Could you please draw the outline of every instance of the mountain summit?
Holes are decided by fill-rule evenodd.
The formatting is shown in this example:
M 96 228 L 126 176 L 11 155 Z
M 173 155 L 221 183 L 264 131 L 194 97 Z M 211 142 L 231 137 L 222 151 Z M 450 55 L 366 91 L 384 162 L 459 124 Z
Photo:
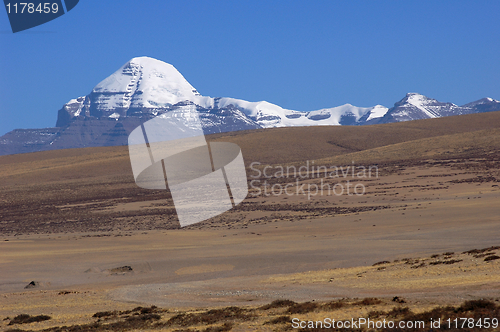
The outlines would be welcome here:
M 56 127 L 63 127 L 80 118 L 106 118 L 121 119 L 129 117 L 149 118 L 170 110 L 187 103 L 194 104 L 203 113 L 220 114 L 223 109 L 224 117 L 232 116 L 242 120 L 241 116 L 246 118 L 241 128 L 227 128 L 216 125 L 220 120 L 206 114 L 201 116 L 208 133 L 242 129 L 278 127 L 288 126 L 356 124 L 364 114 L 373 118 L 382 116 L 387 109 L 381 105 L 365 108 L 356 107 L 349 104 L 338 107 L 309 112 L 301 112 L 284 109 L 279 106 L 264 101 L 252 102 L 231 98 L 215 98 L 203 96 L 170 64 L 148 57 L 138 57 L 130 60 L 114 73 L 95 86 L 89 95 L 70 100 L 59 112 Z M 374 108 L 375 112 L 371 113 Z
M 151 109 L 159 107 L 171 106 L 179 102 L 188 100 L 200 105 L 202 101 L 201 96 L 196 90 L 177 70 L 174 66 L 152 58 L 144 57 L 139 57 L 132 59 L 111 75 L 95 86 L 90 95 L 91 99 L 91 104 L 95 106 L 90 112 L 95 116 L 109 116 L 108 112 L 117 111 L 117 105 L 122 105 L 122 115 L 132 114 L 136 112 L 140 112 L 144 109 Z
M 88 95 L 72 99 L 59 110 L 55 128 L 35 129 L 17 129 L 8 133 L 0 138 L 0 155 L 54 149 L 122 145 L 127 144 L 128 134 L 139 125 L 158 115 L 190 105 L 195 106 L 199 113 L 199 117 L 206 134 L 240 130 L 277 127 L 323 125 L 363 125 L 404 121 L 500 110 L 500 102 L 490 98 L 486 98 L 461 106 L 450 103 L 443 103 L 417 93 L 409 93 L 390 109 L 381 105 L 370 107 L 357 107 L 350 104 L 307 112 L 289 110 L 265 101 L 253 102 L 232 98 L 203 96 L 170 64 L 148 57 L 138 57 L 130 60 L 115 72 L 96 85 Z
M 497 101 L 491 98 L 484 98 L 475 102 L 467 104 L 462 106 L 458 106 L 452 103 L 444 103 L 417 93 L 408 93 L 405 97 L 398 102 L 390 109 L 387 112 L 378 123 L 386 123 L 407 121 L 431 118 L 436 118 L 448 116 L 475 113 L 487 112 L 489 111 L 500 110 L 500 102 Z
M 177 70 L 173 65 L 148 57 L 138 57 L 130 60 L 114 73 L 95 86 L 89 95 L 71 100 L 66 104 L 60 112 L 57 125 L 59 127 L 66 125 L 74 118 L 80 116 L 101 118 L 108 117 L 116 119 L 129 116 L 141 116 L 145 114 L 156 115 L 155 110 L 159 108 L 168 108 L 180 102 L 189 101 L 201 106 L 209 106 L 210 98 L 202 97 L 196 90 Z M 62 111 L 66 111 L 67 115 Z

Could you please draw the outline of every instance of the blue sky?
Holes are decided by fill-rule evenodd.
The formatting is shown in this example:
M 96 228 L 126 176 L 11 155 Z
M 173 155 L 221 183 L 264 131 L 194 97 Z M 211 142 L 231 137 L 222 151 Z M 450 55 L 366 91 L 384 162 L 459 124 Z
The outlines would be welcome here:
M 380 104 L 390 107 L 408 92 L 418 92 L 441 101 L 454 103 L 459 105 L 485 97 L 500 98 L 500 1 L 291 1 L 184 0 L 180 1 L 82 0 L 73 10 L 57 19 L 24 32 L 12 34 L 5 10 L 0 10 L 0 135 L 17 128 L 37 128 L 55 126 L 57 111 L 70 99 L 88 94 L 94 86 L 134 56 L 149 56 L 173 64 L 201 94 L 214 97 L 232 97 L 253 101 L 266 100 L 286 108 L 302 111 L 338 106 L 347 103 L 365 107 Z

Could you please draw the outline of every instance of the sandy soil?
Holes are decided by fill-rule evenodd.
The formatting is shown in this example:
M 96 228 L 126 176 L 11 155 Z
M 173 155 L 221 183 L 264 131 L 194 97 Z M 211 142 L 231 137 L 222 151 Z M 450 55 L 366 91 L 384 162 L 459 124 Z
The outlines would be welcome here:
M 75 231 L 47 234 L 0 234 L 0 328 L 7 328 L 7 321 L 1 319 L 24 313 L 32 315 L 46 314 L 53 317 L 50 321 L 27 324 L 21 328 L 41 329 L 46 327 L 93 322 L 92 315 L 98 311 L 131 309 L 139 305 L 164 307 L 171 311 L 230 306 L 256 306 L 280 299 L 299 301 L 327 301 L 343 298 L 378 297 L 389 303 L 396 295 L 419 310 L 437 305 L 457 305 L 465 300 L 487 298 L 494 301 L 500 299 L 500 259 L 484 260 L 490 256 L 500 256 L 500 248 L 464 254 L 468 250 L 500 245 L 500 192 L 497 166 L 486 167 L 483 160 L 467 160 L 381 167 L 379 177 L 354 181 L 366 185 L 366 194 L 362 196 L 315 195 L 308 199 L 307 195 L 249 196 L 241 206 L 223 215 L 185 229 L 160 229 L 148 228 L 103 232 L 84 233 Z M 111 200 L 109 204 L 80 205 L 75 206 L 96 216 L 111 213 L 172 209 L 164 200 L 150 199 L 137 202 Z M 366 309 L 344 311 L 344 316 L 366 314 Z M 320 183 L 321 178 L 310 176 L 300 184 Z M 57 208 L 71 209 L 76 207 L 68 203 Z M 274 182 L 284 184 L 295 180 L 281 179 Z M 24 289 L 32 281 L 36 282 L 34 288 Z M 329 179 L 335 184 L 340 179 Z

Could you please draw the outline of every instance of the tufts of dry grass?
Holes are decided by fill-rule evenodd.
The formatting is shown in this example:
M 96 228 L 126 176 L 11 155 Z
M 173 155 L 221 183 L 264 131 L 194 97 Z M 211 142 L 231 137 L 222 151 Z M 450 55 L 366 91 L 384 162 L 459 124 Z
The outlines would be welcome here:
M 359 305 L 368 306 L 380 304 L 383 302 L 379 299 L 375 298 L 366 298 L 361 301 L 353 303 L 355 304 L 353 305 Z
M 290 300 L 284 299 L 285 300 L 278 299 L 280 300 L 275 300 L 269 304 L 262 306 L 258 309 L 265 310 L 267 310 L 277 308 L 289 307 L 294 305 L 298 303 L 295 302 Z
M 422 329 L 416 328 L 411 328 L 398 329 L 401 331 L 429 331 L 430 322 L 433 320 L 441 319 L 441 322 L 447 321 L 449 318 L 452 322 L 454 319 L 473 318 L 475 322 L 480 318 L 496 318 L 500 317 L 500 307 L 493 302 L 485 299 L 467 301 L 458 307 L 447 306 L 445 307 L 438 307 L 418 314 L 414 313 L 407 307 L 396 307 L 388 312 L 378 312 L 372 317 L 377 318 L 384 318 L 386 317 L 395 318 L 399 321 L 424 321 L 427 327 Z M 453 330 L 468 331 L 472 332 L 479 331 L 484 331 L 483 327 L 475 326 L 477 327 L 470 328 L 450 329 Z M 433 331 L 441 331 L 450 330 L 446 324 L 441 324 L 441 328 L 433 329 Z M 391 329 L 381 329 L 381 331 L 391 331 Z
M 26 324 L 35 322 L 39 322 L 49 320 L 51 319 L 51 317 L 47 315 L 29 316 L 31 315 L 25 314 L 20 314 L 11 319 L 8 325 L 22 324 Z
M 361 300 L 345 299 L 324 303 L 308 302 L 298 303 L 288 300 L 276 300 L 264 306 L 253 308 L 228 307 L 219 309 L 212 309 L 199 312 L 182 312 L 168 317 L 169 310 L 153 307 L 147 308 L 139 307 L 131 310 L 99 312 L 92 315 L 98 321 L 88 324 L 47 328 L 40 332 L 102 332 L 153 331 L 157 330 L 173 332 L 227 332 L 238 326 L 240 330 L 260 330 L 259 326 L 273 325 L 273 331 L 287 331 L 292 330 L 292 318 L 299 316 L 301 320 L 315 320 L 315 316 L 309 317 L 313 311 L 322 311 L 328 318 L 328 313 L 342 308 L 379 305 L 386 306 L 393 302 L 405 303 L 396 297 L 391 301 L 387 299 L 367 298 Z M 500 306 L 489 300 L 480 299 L 467 301 L 456 307 L 448 306 L 440 306 L 416 314 L 407 303 L 405 306 L 397 305 L 385 310 L 370 310 L 364 317 L 373 320 L 390 320 L 396 323 L 400 321 L 424 321 L 428 328 L 431 321 L 461 318 L 473 318 L 500 317 Z M 11 329 L 6 332 L 34 332 L 31 330 Z M 398 329 L 402 331 L 428 331 L 428 329 Z M 328 329 L 306 329 L 299 331 L 327 331 Z M 366 327 L 350 331 L 370 331 Z M 480 331 L 480 329 L 472 328 L 461 331 Z M 441 328 L 434 331 L 447 330 L 443 324 Z M 376 331 L 391 331 L 380 329 Z M 246 325 L 249 321 L 253 325 Z M 269 312 L 272 307 L 275 311 Z
M 213 309 L 205 312 L 197 313 L 180 313 L 170 318 L 166 323 L 156 325 L 159 326 L 163 325 L 166 326 L 177 326 L 186 327 L 196 325 L 209 325 L 221 322 L 237 320 L 244 321 L 251 320 L 254 316 L 251 310 L 249 310 L 237 307 L 227 307 L 222 309 Z
M 291 318 L 289 315 L 285 315 L 283 316 L 279 316 L 271 320 L 264 322 L 264 325 L 275 324 L 291 324 Z
M 305 302 L 303 303 L 297 303 L 293 305 L 288 308 L 288 313 L 293 314 L 303 314 L 311 312 L 318 308 L 318 304 L 313 302 Z

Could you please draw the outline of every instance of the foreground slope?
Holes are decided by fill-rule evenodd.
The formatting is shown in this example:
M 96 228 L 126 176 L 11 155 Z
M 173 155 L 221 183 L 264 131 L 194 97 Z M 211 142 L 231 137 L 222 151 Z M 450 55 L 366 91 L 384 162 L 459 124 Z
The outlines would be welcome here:
M 248 179 L 262 181 L 257 184 L 250 182 L 250 193 L 243 203 L 219 216 L 180 230 L 172 200 L 167 191 L 143 190 L 134 184 L 126 147 L 74 149 L 0 157 L 0 300 L 0 329 L 19 331 L 61 330 L 158 331 L 283 331 L 292 330 L 291 317 L 307 320 L 367 318 L 374 320 L 408 320 L 438 318 L 498 316 L 500 296 L 500 252 L 498 214 L 500 171 L 499 113 L 489 113 L 487 121 L 480 114 L 367 127 L 340 127 L 282 128 L 213 135 L 208 140 L 232 141 L 241 145 L 247 167 L 252 162 L 303 165 L 312 160 L 318 165 L 377 165 L 379 171 L 369 178 L 331 177 L 309 170 L 305 177 Z M 366 189 L 362 196 L 317 189 L 347 186 L 347 181 Z M 303 188 L 303 192 L 276 195 L 265 191 L 271 185 L 278 189 L 289 185 Z
M 60 150 L 5 156 L 0 157 L 0 186 L 1 230 L 7 234 L 15 232 L 52 232 L 69 231 L 77 227 L 78 231 L 112 230 L 116 225 L 130 223 L 131 228 L 143 228 L 142 222 L 148 220 L 147 228 L 167 228 L 178 227 L 169 191 L 146 190 L 136 186 L 131 169 L 127 147 L 93 148 Z M 313 162 L 317 165 L 338 166 L 354 164 L 388 166 L 398 164 L 416 165 L 427 160 L 473 159 L 482 158 L 495 161 L 500 152 L 500 112 L 486 113 L 400 123 L 358 127 L 317 127 L 281 128 L 230 133 L 207 136 L 208 141 L 221 141 L 234 142 L 242 148 L 249 182 L 256 173 L 249 167 L 253 164 L 257 168 L 267 165 L 305 165 Z M 159 208 L 140 211 L 125 205 L 117 210 L 113 207 L 121 202 L 148 202 L 145 207 L 163 200 Z M 103 210 L 98 214 L 93 213 L 94 209 Z

